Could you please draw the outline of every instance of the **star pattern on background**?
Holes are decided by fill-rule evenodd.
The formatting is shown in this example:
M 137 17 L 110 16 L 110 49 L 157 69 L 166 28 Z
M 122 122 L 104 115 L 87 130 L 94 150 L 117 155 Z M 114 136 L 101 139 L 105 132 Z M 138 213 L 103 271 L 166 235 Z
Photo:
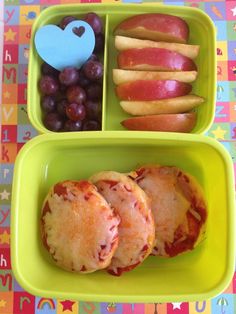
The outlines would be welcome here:
M 0 308 L 5 307 L 7 302 L 6 301 L 6 300 L 1 299 L 0 302 Z
M 236 5 L 235 7 L 231 9 L 233 16 L 236 16 Z
M 218 127 L 214 130 L 210 132 L 213 134 L 216 139 L 219 139 L 223 140 L 226 138 L 224 137 L 227 132 L 227 131 L 223 129 L 219 126 L 216 126 Z
M 62 310 L 63 312 L 67 310 L 72 312 L 73 311 L 72 308 L 75 302 L 73 302 L 69 300 L 67 300 L 59 302 L 62 304 L 63 308 Z
M 7 190 L 3 190 L 0 194 L 2 202 L 4 200 L 8 200 L 10 195 L 9 191 L 8 193 Z
M 15 39 L 15 37 L 17 33 L 11 30 L 13 29 L 9 28 L 7 32 L 4 33 L 5 39 L 5 41 L 14 41 Z
M 1 234 L 0 235 L 0 244 L 10 244 L 10 235 L 6 230 Z
M 8 200 L 10 195 L 11 194 L 4 189 L 3 192 L 0 193 L 1 199 L 2 200 Z
M 176 303 L 172 303 L 173 309 L 173 310 L 178 309 L 182 310 L 181 309 L 181 304 L 183 303 L 179 302 L 174 302 Z
M 7 90 L 6 92 L 4 92 L 3 96 L 4 94 L 4 98 L 9 99 L 10 98 L 10 94 Z

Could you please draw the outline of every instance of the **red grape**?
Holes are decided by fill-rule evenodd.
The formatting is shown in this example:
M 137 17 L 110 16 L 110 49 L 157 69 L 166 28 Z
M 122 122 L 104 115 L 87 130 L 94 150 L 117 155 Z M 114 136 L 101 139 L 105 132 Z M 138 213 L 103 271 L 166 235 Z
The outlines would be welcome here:
M 43 94 L 47 95 L 51 95 L 55 94 L 58 90 L 59 89 L 59 85 L 57 80 L 51 76 L 47 75 L 43 76 L 42 77 L 39 84 L 40 89 Z
M 99 61 L 99 59 L 97 55 L 93 53 L 89 58 L 87 61 L 87 62 L 90 61 Z
M 82 69 L 81 69 L 79 73 L 79 77 L 78 84 L 79 86 L 84 87 L 88 86 L 90 82 L 85 76 Z
M 63 18 L 60 23 L 60 27 L 61 29 L 65 29 L 66 26 L 71 22 L 77 20 L 77 18 L 73 16 L 67 16 Z
M 83 120 L 85 118 L 86 114 L 86 110 L 84 105 L 75 103 L 70 103 L 66 108 L 66 114 L 69 119 L 73 121 Z
M 86 120 L 85 122 L 84 120 L 83 126 L 83 130 L 85 131 L 100 130 L 101 130 L 101 126 L 100 123 L 94 120 Z
M 86 100 L 86 94 L 83 88 L 79 86 L 75 85 L 77 86 L 72 86 L 67 89 L 67 91 L 66 95 L 69 102 L 70 103 L 74 103 L 81 104 L 85 102 Z
M 59 71 L 51 66 L 45 62 L 43 64 L 42 62 L 41 69 L 41 73 L 44 75 L 48 75 L 57 77 L 59 75 Z
M 61 116 L 65 117 L 66 115 L 66 107 L 69 105 L 67 100 L 65 99 L 61 99 L 57 104 L 57 111 Z
M 61 116 L 57 113 L 53 113 L 55 112 L 51 113 L 48 113 L 44 118 L 44 124 L 46 127 L 47 128 L 52 131 L 56 131 L 56 132 L 61 130 L 63 126 L 63 120 Z
M 103 83 L 103 63 L 99 62 L 99 57 L 104 51 L 104 46 L 103 21 L 96 13 L 90 12 L 85 15 L 83 20 L 91 26 L 94 32 L 95 38 L 95 46 L 92 54 L 80 69 L 71 66 L 64 68 L 61 72 L 51 66 L 44 61 L 41 66 L 41 77 L 39 81 L 39 89 L 41 93 L 41 107 L 43 114 L 43 122 L 46 128 L 54 132 L 63 131 L 101 130 L 102 105 Z M 64 30 L 69 23 L 79 19 L 72 15 L 65 16 L 59 21 L 58 26 Z M 83 27 L 75 28 L 72 31 L 80 37 L 85 29 Z
M 79 78 L 79 74 L 78 70 L 74 67 L 66 67 L 60 72 L 59 77 L 60 82 L 66 86 L 68 86 L 73 85 L 78 82 Z
M 52 112 L 56 109 L 56 102 L 54 97 L 52 96 L 44 96 L 42 99 L 41 103 L 41 107 L 43 110 L 43 111 L 47 113 Z
M 91 84 L 87 87 L 86 88 L 87 98 L 90 100 L 95 100 L 93 101 L 100 100 L 102 99 L 102 86 L 100 84 L 96 83 L 93 83 Z
M 67 89 L 67 86 L 63 85 L 65 84 L 60 83 L 59 89 L 62 94 L 64 95 Z
M 68 120 L 65 122 L 64 129 L 66 131 L 80 131 L 82 128 L 82 121 L 80 120 L 76 121 Z
M 93 120 L 100 120 L 101 118 L 102 106 L 101 102 L 88 100 L 86 103 L 86 110 L 87 118 Z
M 95 61 L 87 61 L 83 67 L 83 70 L 86 77 L 90 80 L 95 81 L 100 79 L 103 75 L 103 66 L 101 62 Z
M 102 32 L 102 22 L 101 18 L 95 13 L 91 12 L 85 15 L 84 19 L 92 28 L 95 34 L 98 34 Z
M 101 32 L 99 35 L 98 33 L 95 37 L 95 46 L 94 51 L 95 53 L 99 53 L 103 52 L 104 48 L 104 36 Z

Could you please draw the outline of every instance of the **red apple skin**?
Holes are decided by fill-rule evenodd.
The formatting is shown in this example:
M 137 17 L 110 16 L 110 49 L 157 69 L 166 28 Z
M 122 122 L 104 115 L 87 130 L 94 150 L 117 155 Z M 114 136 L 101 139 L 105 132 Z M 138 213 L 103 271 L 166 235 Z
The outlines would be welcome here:
M 175 114 L 169 114 L 153 115 L 129 118 L 121 122 L 124 127 L 130 130 L 147 131 L 173 132 L 189 133 L 194 127 L 196 123 L 196 113 L 192 112 L 193 113 Z
M 118 98 L 122 100 L 135 101 L 149 101 L 176 97 L 183 96 L 191 92 L 192 88 L 190 84 L 177 81 L 173 80 L 151 80 L 147 81 L 143 80 L 138 80 L 132 82 L 121 84 L 116 87 L 116 93 Z
M 150 70 L 173 71 L 196 71 L 197 68 L 193 60 L 179 53 L 162 48 L 142 48 L 140 49 L 135 48 L 131 49 L 125 50 L 119 53 L 118 58 L 118 64 L 119 68 L 127 70 L 137 69 L 142 70 Z
M 115 34 L 127 36 L 136 38 L 156 40 L 163 41 L 175 42 L 186 43 L 189 37 L 189 28 L 186 22 L 182 19 L 176 16 L 156 13 L 150 14 L 142 14 L 133 16 L 125 20 L 119 24 L 115 30 Z

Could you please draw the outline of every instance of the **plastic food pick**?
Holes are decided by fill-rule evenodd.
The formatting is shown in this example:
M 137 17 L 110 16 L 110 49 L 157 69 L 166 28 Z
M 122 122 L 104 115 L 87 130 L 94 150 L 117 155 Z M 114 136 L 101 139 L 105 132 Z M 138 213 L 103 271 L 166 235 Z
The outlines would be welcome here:
M 94 32 L 90 25 L 83 21 L 79 20 L 77 21 L 73 21 L 67 25 L 64 30 L 55 25 L 47 25 L 40 28 L 36 33 L 34 38 L 36 49 L 41 58 L 50 65 L 54 68 L 60 71 L 66 67 L 71 66 L 79 68 L 84 64 L 91 55 L 94 49 L 95 43 L 95 37 Z

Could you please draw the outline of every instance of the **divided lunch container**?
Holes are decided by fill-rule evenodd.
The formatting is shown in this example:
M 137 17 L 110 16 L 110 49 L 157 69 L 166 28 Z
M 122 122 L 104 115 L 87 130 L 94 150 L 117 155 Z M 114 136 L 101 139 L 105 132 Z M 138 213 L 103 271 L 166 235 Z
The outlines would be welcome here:
M 123 111 L 115 94 L 115 86 L 112 79 L 112 69 L 117 68 L 117 52 L 114 46 L 114 38 L 113 31 L 118 24 L 126 18 L 135 15 L 143 13 L 151 13 L 155 12 L 175 15 L 184 18 L 188 24 L 190 29 L 190 33 L 189 44 L 201 45 L 199 55 L 195 61 L 198 68 L 198 77 L 196 81 L 192 83 L 193 88 L 192 93 L 204 98 L 205 102 L 195 109 L 197 113 L 197 123 L 191 133 L 202 134 L 207 131 L 213 121 L 215 109 L 216 79 L 216 54 L 215 37 L 216 37 L 214 25 L 210 18 L 205 13 L 198 9 L 188 7 L 174 6 L 168 6 L 155 4 L 141 5 L 125 5 L 94 4 L 82 5 L 67 5 L 53 6 L 43 11 L 37 19 L 33 26 L 32 33 L 29 65 L 28 88 L 28 112 L 31 123 L 40 133 L 51 132 L 43 126 L 40 104 L 40 94 L 38 88 L 38 83 L 40 76 L 40 65 L 42 62 L 36 51 L 33 40 L 36 30 L 42 26 L 48 24 L 57 24 L 65 15 L 71 15 L 82 18 L 88 12 L 94 11 L 103 18 L 105 39 L 104 60 L 103 100 L 102 131 L 119 130 L 125 130 L 119 122 L 131 116 Z
M 51 134 L 40 135 L 24 145 L 16 161 L 13 188 L 11 233 L 12 267 L 17 280 L 24 289 L 34 294 L 46 297 L 56 297 L 62 299 L 70 299 L 112 302 L 153 302 L 198 301 L 207 299 L 223 291 L 229 285 L 234 269 L 234 202 L 233 177 L 232 163 L 229 156 L 220 143 L 206 137 L 188 134 L 181 137 L 177 134 L 170 134 L 166 136 L 162 133 L 142 132 L 110 131 L 112 132 L 81 133 L 80 137 L 75 133 Z M 42 244 L 39 228 L 40 214 L 43 200 L 51 186 L 59 181 L 67 179 L 85 179 L 96 172 L 104 170 L 112 170 L 122 172 L 128 172 L 139 166 L 148 163 L 153 163 L 177 166 L 188 172 L 196 178 L 202 186 L 206 196 L 208 207 L 207 229 L 205 239 L 192 251 L 171 259 L 159 258 L 152 256 L 148 257 L 142 264 L 133 270 L 124 274 L 120 277 L 114 277 L 104 271 L 99 271 L 89 274 L 79 274 L 67 272 L 57 267 Z
M 16 160 L 13 183 L 11 221 L 11 247 L 12 269 L 17 280 L 23 288 L 33 294 L 51 298 L 72 299 L 83 301 L 140 302 L 160 302 L 195 301 L 204 300 L 222 292 L 230 282 L 234 269 L 234 193 L 233 170 L 231 158 L 220 143 L 214 140 L 203 136 L 213 121 L 215 102 L 216 75 L 215 36 L 214 25 L 206 14 L 194 8 L 153 4 L 131 5 L 87 4 L 89 5 L 66 5 L 54 6 L 42 12 L 33 25 L 30 53 L 28 85 L 28 112 L 32 125 L 41 133 L 45 133 L 26 143 L 19 153 Z M 206 196 L 208 207 L 207 229 L 205 238 L 195 250 L 170 259 L 166 259 L 150 256 L 137 268 L 118 277 L 111 276 L 104 271 L 83 275 L 64 271 L 55 265 L 43 246 L 40 236 L 39 226 L 42 203 L 51 185 L 65 179 L 86 179 L 97 171 L 108 170 L 126 172 L 148 163 L 177 166 L 188 172 L 196 178 L 202 186 Z M 197 123 L 191 134 L 127 131 L 119 123 L 129 115 L 123 112 L 116 97 L 112 80 L 112 69 L 117 67 L 113 31 L 119 22 L 130 16 L 150 12 L 156 12 L 176 15 L 185 19 L 190 27 L 190 44 L 200 44 L 200 53 L 196 60 L 199 72 L 198 78 L 193 84 L 193 92 L 205 98 L 205 103 L 197 107 Z M 68 15 L 82 16 L 91 11 L 95 12 L 104 19 L 105 32 L 102 131 L 59 133 L 51 132 L 43 126 L 40 104 L 40 94 L 37 87 L 40 76 L 40 58 L 37 54 L 33 42 L 35 31 L 41 26 L 52 23 L 57 24 L 62 17 Z

